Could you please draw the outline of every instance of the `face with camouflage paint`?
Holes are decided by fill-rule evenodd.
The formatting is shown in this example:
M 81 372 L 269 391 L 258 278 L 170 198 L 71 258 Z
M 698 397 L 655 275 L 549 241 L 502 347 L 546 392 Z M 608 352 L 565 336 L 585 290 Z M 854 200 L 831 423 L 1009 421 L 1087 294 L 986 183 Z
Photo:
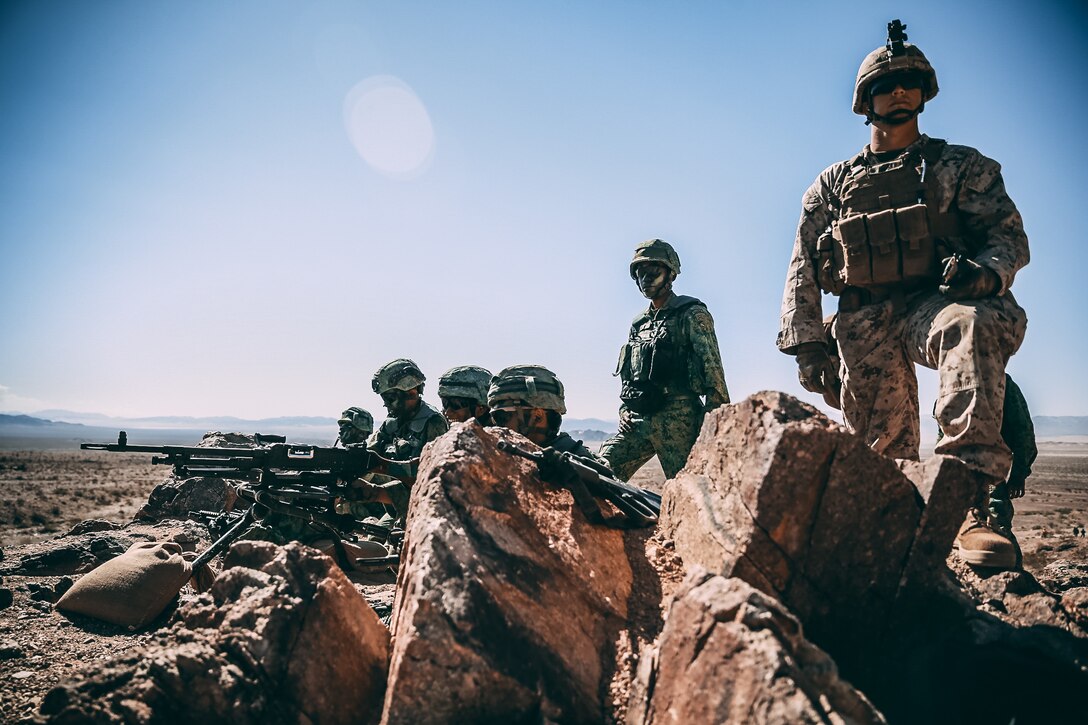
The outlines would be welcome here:
M 420 391 L 418 387 L 406 391 L 393 389 L 381 394 L 383 404 L 390 416 L 400 419 L 405 418 L 413 414 L 418 410 L 420 403 Z
M 547 446 L 553 436 L 548 421 L 546 410 L 538 408 L 510 407 L 492 410 L 492 416 L 496 423 L 519 433 L 538 445 Z
M 341 423 L 339 426 L 340 433 L 339 438 L 342 443 L 346 445 L 364 443 L 367 438 L 367 433 L 361 430 L 350 423 Z
M 652 300 L 659 297 L 671 287 L 671 281 L 670 271 L 665 265 L 654 262 L 642 262 L 635 266 L 634 274 L 636 283 L 644 297 Z

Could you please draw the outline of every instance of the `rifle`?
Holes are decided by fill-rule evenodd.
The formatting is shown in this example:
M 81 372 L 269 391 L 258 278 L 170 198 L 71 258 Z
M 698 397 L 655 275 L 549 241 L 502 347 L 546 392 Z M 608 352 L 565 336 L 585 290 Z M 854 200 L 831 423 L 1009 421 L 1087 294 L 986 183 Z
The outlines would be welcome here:
M 547 447 L 537 452 L 531 452 L 507 441 L 499 441 L 497 447 L 501 451 L 534 461 L 544 480 L 564 486 L 574 495 L 576 502 L 592 523 L 608 523 L 604 518 L 595 499 L 600 498 L 606 500 L 622 513 L 631 526 L 649 526 L 657 523 L 661 505 L 661 496 L 654 492 L 620 481 L 567 452 L 561 452 L 552 447 Z
M 356 533 L 374 536 L 386 544 L 399 548 L 404 532 L 361 521 L 350 515 L 335 513 L 335 500 L 342 499 L 353 501 L 368 500 L 365 489 L 354 485 L 354 481 L 366 473 L 387 471 L 390 464 L 405 465 L 411 462 L 389 460 L 361 446 L 334 448 L 307 445 L 287 444 L 282 436 L 255 435 L 258 448 L 233 447 L 215 448 L 176 446 L 128 445 L 126 432 L 120 431 L 117 444 L 83 443 L 81 450 L 155 454 L 151 463 L 172 466 L 178 477 L 210 477 L 236 480 L 237 495 L 251 504 L 239 515 L 196 512 L 205 519 L 211 514 L 220 538 L 196 558 L 194 569 L 209 562 L 245 531 L 249 524 L 262 520 L 273 513 L 299 518 L 328 531 L 337 539 L 349 539 Z

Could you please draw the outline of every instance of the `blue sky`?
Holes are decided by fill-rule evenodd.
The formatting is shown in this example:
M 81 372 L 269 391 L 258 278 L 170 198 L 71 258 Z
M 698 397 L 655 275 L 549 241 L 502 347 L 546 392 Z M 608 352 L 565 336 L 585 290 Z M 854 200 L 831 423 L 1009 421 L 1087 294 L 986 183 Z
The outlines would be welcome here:
M 941 91 L 920 119 L 924 132 L 977 148 L 1002 163 L 1007 189 L 1024 216 L 1034 256 L 1013 287 L 1030 320 L 1027 339 L 1010 366 L 1037 415 L 1087 415 L 1084 227 L 1081 211 L 1088 157 L 1084 134 L 1088 13 L 1077 3 L 782 3 L 60 2 L 4 2 L 0 23 L 0 411 L 64 408 L 120 415 L 333 415 L 351 404 L 382 412 L 368 382 L 376 367 L 397 356 L 416 359 L 432 381 L 455 364 L 546 363 L 567 383 L 570 416 L 614 418 L 619 385 L 611 373 L 629 321 L 644 304 L 626 270 L 635 243 L 654 236 L 674 242 L 685 264 L 676 289 L 704 299 L 715 318 L 732 397 L 776 387 L 817 403 L 797 383 L 792 360 L 774 348 L 783 283 L 803 191 L 823 167 L 857 152 L 869 137 L 849 103 L 857 66 L 897 16 L 937 68 Z M 933 395 L 933 376 L 924 374 L 923 397 Z

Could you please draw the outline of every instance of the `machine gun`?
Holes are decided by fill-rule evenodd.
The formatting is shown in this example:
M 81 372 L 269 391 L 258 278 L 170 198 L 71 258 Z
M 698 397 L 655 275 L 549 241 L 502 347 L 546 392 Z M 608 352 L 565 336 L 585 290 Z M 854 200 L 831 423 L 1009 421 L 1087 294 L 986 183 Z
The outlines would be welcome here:
M 398 548 L 404 533 L 361 521 L 350 515 L 336 513 L 336 500 L 366 500 L 366 496 L 354 481 L 367 473 L 386 473 L 391 465 L 411 465 L 411 461 L 389 460 L 361 446 L 334 448 L 307 445 L 287 444 L 282 436 L 255 436 L 258 448 L 128 445 L 126 432 L 121 431 L 116 444 L 83 443 L 81 450 L 154 454 L 152 464 L 172 465 L 178 477 L 213 477 L 235 480 L 237 495 L 251 505 L 239 515 L 224 512 L 216 522 L 220 538 L 193 561 L 194 569 L 209 562 L 224 550 L 254 522 L 262 520 L 274 513 L 301 519 L 329 532 L 337 539 L 348 539 L 359 533 L 371 536 Z M 202 516 L 214 512 L 197 512 Z
M 570 490 L 576 502 L 592 523 L 607 523 L 595 499 L 600 498 L 608 501 L 621 512 L 630 526 L 650 526 L 657 522 L 661 505 L 661 498 L 659 494 L 618 480 L 569 453 L 547 447 L 538 452 L 531 452 L 507 441 L 499 441 L 497 447 L 501 451 L 534 461 L 544 480 L 564 486 Z

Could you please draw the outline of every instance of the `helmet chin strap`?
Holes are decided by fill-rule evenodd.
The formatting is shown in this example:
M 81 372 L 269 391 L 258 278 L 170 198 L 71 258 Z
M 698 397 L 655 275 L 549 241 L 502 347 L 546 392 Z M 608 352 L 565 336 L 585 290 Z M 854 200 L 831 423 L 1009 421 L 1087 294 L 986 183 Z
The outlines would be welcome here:
M 902 110 L 893 112 L 895 116 L 886 116 L 875 113 L 872 109 L 872 104 L 870 100 L 869 109 L 866 115 L 865 125 L 870 125 L 874 120 L 888 125 L 895 126 L 901 125 L 906 123 L 917 117 L 924 109 L 925 103 L 924 101 L 915 109 L 911 111 Z

